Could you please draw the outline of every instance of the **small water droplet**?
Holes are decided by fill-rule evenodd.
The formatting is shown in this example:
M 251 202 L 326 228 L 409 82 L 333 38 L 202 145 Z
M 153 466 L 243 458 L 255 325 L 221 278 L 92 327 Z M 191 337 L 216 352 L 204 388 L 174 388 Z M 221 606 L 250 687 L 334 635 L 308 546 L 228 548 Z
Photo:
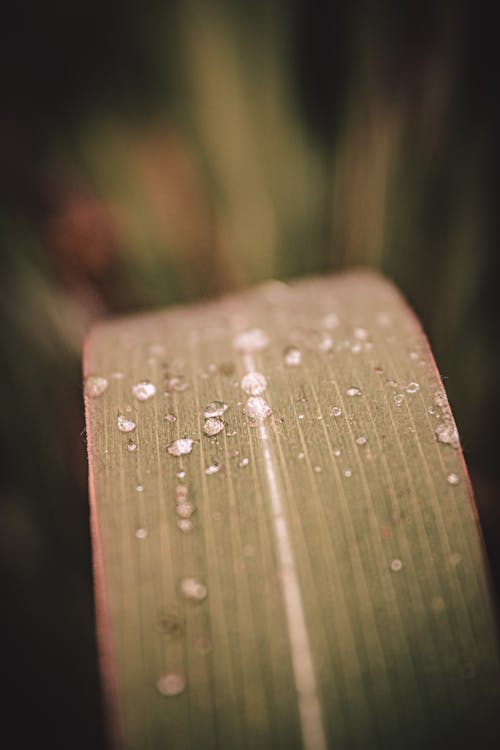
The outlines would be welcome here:
M 452 486 L 458 485 L 460 480 L 458 475 L 457 474 L 452 472 L 448 474 L 447 478 L 447 482 L 451 485 L 454 485 Z
M 134 441 L 130 440 L 129 439 L 127 446 L 127 450 L 130 452 L 135 452 L 137 449 L 137 445 Z
M 238 351 L 249 353 L 263 350 L 268 346 L 269 342 L 268 335 L 261 329 L 255 328 L 240 333 L 234 338 L 233 343 L 234 348 Z
M 205 474 L 207 475 L 211 475 L 215 474 L 219 472 L 221 468 L 221 465 L 217 463 L 213 463 L 205 468 Z
M 183 502 L 176 505 L 176 512 L 179 517 L 185 519 L 190 518 L 196 510 L 195 506 L 187 502 Z
M 353 397 L 357 396 L 361 396 L 361 390 L 357 387 L 349 387 L 346 392 L 348 396 Z
M 272 414 L 272 409 L 266 400 L 260 396 L 251 396 L 247 401 L 244 408 L 244 411 L 246 415 L 259 422 L 264 420 Z
M 245 457 L 240 460 L 238 464 L 239 467 L 243 468 L 249 465 L 249 458 Z
M 265 376 L 258 372 L 248 372 L 242 377 L 241 386 L 244 392 L 252 396 L 259 396 L 267 389 L 267 380 Z
M 446 394 L 442 391 L 437 391 L 434 395 L 434 405 L 443 410 L 444 411 L 449 411 L 449 405 L 448 400 Z
M 353 333 L 354 337 L 358 339 L 358 340 L 365 341 L 368 339 L 369 335 L 368 331 L 364 328 L 360 327 L 358 327 L 354 329 Z
M 410 382 L 406 387 L 406 392 L 410 394 L 413 394 L 419 391 L 420 387 L 418 383 L 414 382 Z
M 186 476 L 186 471 L 182 470 L 176 472 L 176 477 L 179 479 L 184 479 Z
M 304 452 L 300 452 L 297 454 L 297 458 L 300 460 L 303 460 L 305 458 L 305 454 Z
M 204 410 L 204 416 L 207 420 L 212 417 L 219 417 L 223 415 L 228 408 L 228 404 L 221 401 L 216 400 L 207 405 Z
M 362 446 L 366 444 L 367 442 L 367 438 L 364 436 L 360 436 L 356 438 L 355 439 L 355 443 L 360 446 Z
M 132 431 L 136 429 L 136 423 L 133 421 L 128 419 L 122 415 L 118 415 L 117 420 L 118 429 L 122 432 L 127 433 Z
M 284 351 L 284 361 L 286 366 L 290 367 L 299 366 L 302 361 L 302 355 L 301 350 L 294 346 L 288 346 Z
M 299 420 L 303 420 L 305 417 L 305 415 L 303 414 L 299 414 L 298 417 Z
M 320 336 L 318 343 L 318 350 L 322 353 L 332 351 L 334 343 L 333 339 L 330 335 L 323 332 Z
M 144 489 L 143 485 L 138 484 L 136 487 L 136 491 L 141 492 L 145 491 L 144 490 Z
M 350 349 L 353 354 L 357 354 L 361 352 L 362 350 L 362 344 L 358 342 L 355 342 L 355 343 L 351 345 Z
M 313 468 L 314 472 L 319 473 L 323 472 L 322 471 L 322 467 L 319 465 L 315 465 Z
M 352 470 L 350 469 L 345 469 L 343 473 L 346 478 L 350 478 L 352 475 Z
M 401 560 L 399 559 L 393 559 L 390 564 L 390 567 L 393 572 L 398 572 L 402 570 L 403 564 Z
M 171 413 L 166 413 L 164 419 L 169 422 L 174 423 L 177 421 L 177 418 L 175 414 Z
M 186 519 L 182 518 L 178 520 L 177 521 L 177 528 L 184 533 L 190 533 L 193 529 L 193 523 L 190 519 Z
M 414 360 L 414 361 L 418 359 L 419 358 L 419 354 L 418 353 L 414 351 L 410 351 L 409 354 L 410 359 Z
M 336 328 L 339 324 L 339 319 L 337 314 L 333 313 L 328 313 L 322 318 L 321 323 L 322 327 L 330 330 Z
M 341 416 L 342 412 L 341 408 L 337 406 L 333 406 L 331 409 L 331 415 L 335 417 Z
M 176 502 L 183 502 L 187 499 L 188 493 L 188 489 L 186 485 L 185 484 L 181 484 L 176 486 Z
M 209 437 L 214 436 L 220 433 L 224 428 L 224 422 L 218 417 L 209 417 L 205 422 L 203 429 L 204 433 Z
M 165 386 L 165 390 L 167 393 L 172 391 L 179 392 L 183 392 L 189 388 L 189 383 L 185 382 L 182 376 L 174 376 L 166 379 Z
M 145 539 L 148 535 L 148 530 L 142 527 L 137 529 L 136 528 L 135 534 L 136 538 L 141 540 Z
M 86 378 L 84 387 L 84 391 L 85 395 L 91 398 L 95 398 L 101 396 L 107 389 L 109 384 L 107 379 L 103 377 L 90 375 Z
M 193 577 L 188 577 L 181 580 L 179 586 L 179 590 L 182 597 L 187 600 L 195 602 L 202 602 L 207 596 L 207 587 L 199 580 Z
M 394 402 L 397 407 L 399 407 L 402 405 L 404 398 L 402 394 L 398 394 L 394 395 Z
M 157 682 L 157 690 L 163 695 L 167 697 L 172 697 L 181 694 L 185 689 L 186 683 L 184 675 L 180 673 L 171 672 L 163 675 Z
M 459 443 L 459 437 L 458 432 L 454 423 L 449 421 L 441 423 L 436 427 L 435 432 L 435 436 L 437 441 L 444 444 L 447 444 L 453 447 L 457 447 Z
M 384 372 L 383 368 L 379 366 L 378 366 L 374 368 L 374 371 L 378 374 L 383 374 Z
M 388 379 L 386 382 L 386 386 L 392 388 L 397 388 L 398 386 L 398 382 L 393 379 Z
M 140 381 L 132 387 L 132 392 L 136 399 L 140 401 L 144 401 L 149 399 L 156 394 L 156 388 L 154 384 L 148 381 Z
M 339 457 L 341 454 L 341 450 L 337 448 L 337 449 L 334 450 L 333 453 L 335 457 Z
M 181 438 L 176 440 L 175 440 L 168 444 L 167 449 L 168 453 L 173 456 L 178 457 L 182 455 L 190 454 L 193 448 L 194 442 L 191 438 Z

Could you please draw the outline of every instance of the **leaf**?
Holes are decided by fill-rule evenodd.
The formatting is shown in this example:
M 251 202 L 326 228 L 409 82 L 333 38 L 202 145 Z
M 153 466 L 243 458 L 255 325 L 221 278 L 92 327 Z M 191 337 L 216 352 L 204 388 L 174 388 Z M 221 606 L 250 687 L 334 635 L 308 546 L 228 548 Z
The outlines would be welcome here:
M 453 418 L 426 340 L 416 320 L 392 285 L 374 274 L 358 271 L 324 279 L 313 278 L 289 285 L 276 282 L 217 301 L 106 322 L 94 330 L 86 346 L 85 363 L 92 525 L 102 673 L 115 745 L 140 750 L 144 748 L 306 748 L 495 747 L 498 739 L 499 670 L 490 593 L 475 509 Z

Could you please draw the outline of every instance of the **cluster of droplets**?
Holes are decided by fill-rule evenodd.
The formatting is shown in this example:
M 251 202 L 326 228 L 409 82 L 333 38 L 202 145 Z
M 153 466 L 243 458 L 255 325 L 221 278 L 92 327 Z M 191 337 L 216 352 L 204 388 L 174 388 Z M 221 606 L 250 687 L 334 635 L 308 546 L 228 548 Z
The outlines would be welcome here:
M 442 421 L 437 425 L 434 432 L 437 442 L 456 448 L 459 446 L 459 434 L 454 420 L 451 411 L 446 395 L 443 391 L 437 391 L 434 395 L 433 403 L 441 412 L 441 417 Z
M 215 436 L 224 430 L 225 423 L 222 417 L 228 408 L 228 404 L 221 401 L 216 400 L 207 405 L 204 410 L 204 416 L 205 422 L 203 426 L 203 433 L 209 437 Z

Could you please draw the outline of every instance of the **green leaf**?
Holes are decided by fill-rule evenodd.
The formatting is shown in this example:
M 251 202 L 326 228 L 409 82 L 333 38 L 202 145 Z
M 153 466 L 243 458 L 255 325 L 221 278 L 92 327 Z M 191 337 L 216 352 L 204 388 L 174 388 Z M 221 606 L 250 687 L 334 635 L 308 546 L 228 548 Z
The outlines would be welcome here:
M 85 364 L 92 522 L 101 663 L 110 723 L 116 745 L 134 749 L 349 748 L 495 747 L 498 740 L 499 669 L 491 601 L 474 504 L 453 418 L 426 339 L 415 317 L 392 286 L 374 273 L 360 271 L 287 285 L 277 282 L 217 301 L 106 322 L 95 329 L 87 342 Z

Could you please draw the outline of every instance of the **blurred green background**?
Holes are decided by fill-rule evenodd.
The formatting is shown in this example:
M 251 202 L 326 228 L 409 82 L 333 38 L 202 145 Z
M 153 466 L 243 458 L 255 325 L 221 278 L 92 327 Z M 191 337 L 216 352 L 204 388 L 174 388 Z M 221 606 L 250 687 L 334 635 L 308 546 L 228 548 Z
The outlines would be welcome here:
M 500 317 L 498 226 L 499 145 L 498 46 L 494 12 L 471 2 L 345 2 L 190 0 L 175 3 L 87 0 L 86 4 L 51 0 L 10 5 L 0 32 L 0 209 L 2 329 L 0 335 L 2 410 L 0 536 L 3 643 L 8 646 L 2 676 L 13 703 L 1 732 L 8 748 L 25 747 L 34 740 L 53 748 L 104 748 L 94 633 L 80 355 L 82 338 L 97 317 L 191 300 L 241 288 L 265 278 L 329 272 L 360 263 L 378 268 L 396 281 L 419 315 L 430 338 L 458 422 L 476 493 L 496 587 L 500 586 L 500 479 L 497 446 L 500 367 L 497 328 Z

